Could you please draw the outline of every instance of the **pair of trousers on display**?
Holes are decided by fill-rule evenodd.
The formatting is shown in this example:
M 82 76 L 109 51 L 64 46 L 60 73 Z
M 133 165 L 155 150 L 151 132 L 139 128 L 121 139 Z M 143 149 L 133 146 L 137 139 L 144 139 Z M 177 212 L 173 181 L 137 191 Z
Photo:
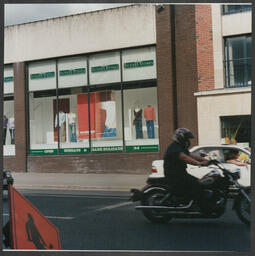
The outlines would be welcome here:
M 106 127 L 104 131 L 103 137 L 116 137 L 116 128 L 110 128 Z
M 143 139 L 142 124 L 142 120 L 135 120 L 134 122 L 136 133 L 136 139 Z
M 65 127 L 65 123 L 61 125 L 59 129 L 60 137 L 60 142 L 65 142 L 66 140 Z
M 76 126 L 73 122 L 73 124 L 69 124 L 69 128 L 70 142 L 77 142 L 76 130 Z
M 15 144 L 15 140 L 14 142 L 15 138 L 15 130 L 16 129 L 12 128 L 10 130 L 9 128 L 11 140 L 11 144 Z
M 5 128 L 3 128 L 3 145 L 5 145 L 6 141 L 6 135 L 7 129 Z
M 146 125 L 147 129 L 148 138 L 155 138 L 154 129 L 154 120 L 148 120 L 150 121 L 146 121 Z

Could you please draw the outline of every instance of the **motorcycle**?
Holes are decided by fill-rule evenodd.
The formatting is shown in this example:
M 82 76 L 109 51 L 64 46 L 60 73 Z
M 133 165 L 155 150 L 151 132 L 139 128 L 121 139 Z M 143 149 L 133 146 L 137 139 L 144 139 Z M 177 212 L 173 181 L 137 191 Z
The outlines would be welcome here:
M 153 182 L 151 179 L 147 179 L 147 184 L 142 190 L 135 189 L 131 189 L 131 201 L 141 203 L 134 208 L 142 211 L 143 215 L 150 221 L 154 223 L 161 223 L 168 222 L 173 218 L 219 218 L 225 213 L 227 201 L 231 198 L 234 199 L 233 208 L 236 212 L 237 215 L 242 222 L 248 225 L 250 224 L 250 210 L 251 202 L 250 195 L 251 191 L 250 187 L 244 187 L 238 183 L 238 179 L 240 179 L 240 169 L 236 169 L 232 171 L 225 169 L 223 164 L 216 160 L 210 160 L 208 165 L 212 165 L 214 169 L 199 180 L 204 189 L 204 195 L 209 201 L 211 206 L 213 206 L 210 212 L 205 214 L 200 208 L 197 202 L 187 196 L 173 190 L 167 183 L 166 178 L 161 178 Z

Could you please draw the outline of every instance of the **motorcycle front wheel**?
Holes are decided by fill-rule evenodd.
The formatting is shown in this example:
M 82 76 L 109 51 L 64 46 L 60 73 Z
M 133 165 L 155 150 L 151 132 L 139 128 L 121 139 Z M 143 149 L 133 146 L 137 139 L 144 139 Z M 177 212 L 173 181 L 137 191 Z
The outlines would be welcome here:
M 250 217 L 251 203 L 244 197 L 246 196 L 240 195 L 238 199 L 237 198 L 236 207 L 236 212 L 240 220 L 244 223 L 248 225 L 250 224 Z M 249 189 L 245 191 L 248 196 L 250 197 L 251 193 L 251 190 Z
M 162 199 L 165 198 L 165 197 L 168 192 L 163 188 L 156 188 L 146 193 L 143 198 L 141 202 L 141 205 L 144 206 L 165 206 L 167 205 L 162 204 Z M 147 219 L 153 223 L 165 223 L 171 220 L 172 217 L 163 211 L 159 209 L 143 209 L 142 211 L 144 215 Z

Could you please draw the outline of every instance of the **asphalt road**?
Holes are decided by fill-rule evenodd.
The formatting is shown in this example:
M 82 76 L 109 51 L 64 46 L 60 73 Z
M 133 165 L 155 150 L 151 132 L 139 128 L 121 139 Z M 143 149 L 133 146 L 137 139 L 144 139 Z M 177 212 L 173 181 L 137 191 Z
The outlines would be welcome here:
M 250 232 L 248 227 L 241 223 L 229 204 L 228 209 L 224 216 L 219 219 L 173 219 L 169 224 L 153 224 L 146 220 L 140 211 L 135 210 L 133 204 L 128 201 L 129 194 L 125 192 L 106 192 L 100 191 L 94 192 L 86 191 L 82 192 L 78 191 L 42 191 L 29 190 L 25 191 L 19 191 L 31 202 L 53 223 L 58 227 L 60 231 L 62 250 L 147 250 L 151 251 L 158 250 L 163 251 L 167 250 L 196 251 L 245 251 L 249 250 L 250 238 Z M 5 223 L 8 219 L 8 201 L 5 197 L 3 204 L 3 222 Z

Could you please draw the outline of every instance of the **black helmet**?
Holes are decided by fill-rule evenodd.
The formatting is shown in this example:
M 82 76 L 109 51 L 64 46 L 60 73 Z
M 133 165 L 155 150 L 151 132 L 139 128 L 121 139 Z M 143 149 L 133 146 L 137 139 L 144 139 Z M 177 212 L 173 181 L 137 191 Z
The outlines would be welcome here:
M 177 128 L 179 129 L 175 130 L 173 137 L 173 140 L 181 145 L 182 147 L 187 148 L 191 145 L 189 144 L 191 144 L 189 139 L 195 138 L 194 137 L 194 136 L 190 130 L 186 128 Z

